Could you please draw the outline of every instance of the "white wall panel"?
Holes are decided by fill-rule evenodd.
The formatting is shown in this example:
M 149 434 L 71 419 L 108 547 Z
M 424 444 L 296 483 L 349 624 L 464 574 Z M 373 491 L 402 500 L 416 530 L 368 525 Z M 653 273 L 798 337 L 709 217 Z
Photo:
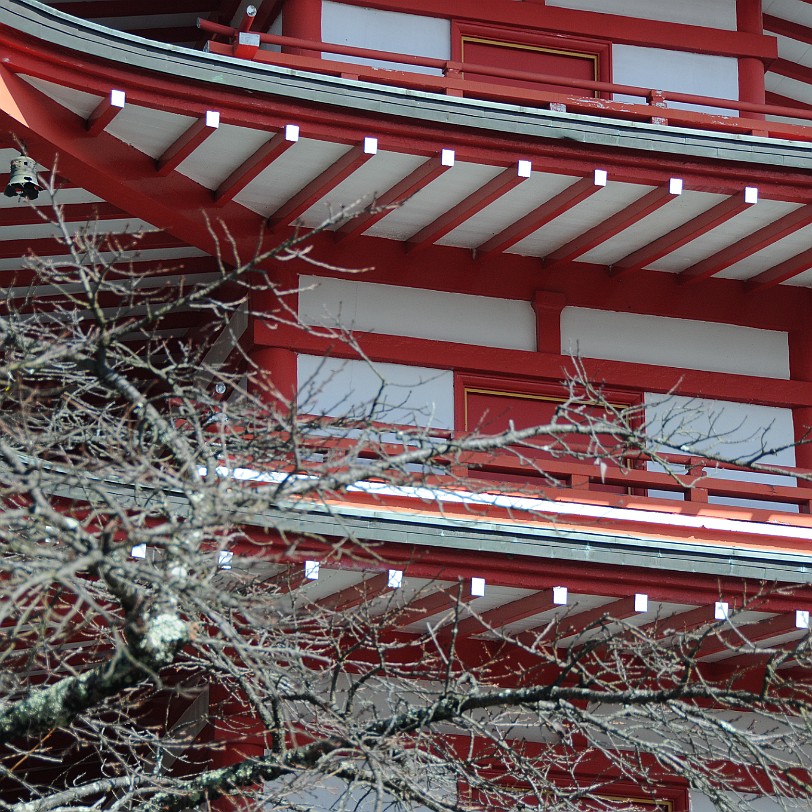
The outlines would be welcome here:
M 452 429 L 454 421 L 454 390 L 452 371 L 385 363 L 374 363 L 358 360 L 345 360 L 299 355 L 298 362 L 299 408 L 305 413 L 341 416 L 442 429 Z
M 561 323 L 562 353 L 588 357 L 784 379 L 789 379 L 789 354 L 787 333 L 718 323 L 571 307 L 563 309 Z
M 546 0 L 546 5 L 557 7 L 600 12 L 644 19 L 665 21 L 732 30 L 736 30 L 736 0 L 672 0 Z
M 449 20 L 360 7 L 325 0 L 322 5 L 322 41 L 395 53 L 450 59 L 451 36 Z M 325 58 L 391 69 L 438 75 L 442 72 L 437 69 L 409 66 L 394 62 L 325 54 Z
M 612 45 L 612 78 L 615 83 L 633 85 L 646 88 L 687 93 L 727 99 L 738 99 L 738 63 L 734 58 L 645 47 L 622 45 Z M 723 115 L 737 115 L 737 111 L 713 107 L 685 105 L 668 101 L 667 106 L 697 111 L 719 113 Z M 615 95 L 615 100 L 642 103 L 639 97 Z
M 765 455 L 757 461 L 767 464 L 795 466 L 794 435 L 792 411 L 788 409 L 725 401 L 656 394 L 645 394 L 646 421 L 648 432 L 652 437 L 663 438 L 666 444 L 662 450 L 673 453 L 714 454 L 731 461 L 757 458 L 767 449 L 781 449 L 776 453 Z M 708 469 L 708 474 L 713 477 L 766 484 L 793 485 L 796 481 L 791 477 L 741 471 Z M 797 506 L 755 500 L 709 497 L 711 503 L 774 511 L 797 512 Z M 650 496 L 671 496 L 667 493 L 651 491 Z M 650 465 L 649 470 L 663 470 L 656 465 Z
M 536 340 L 535 315 L 529 302 L 463 294 L 459 294 L 347 280 L 304 276 L 300 278 L 299 315 L 304 324 L 334 327 L 340 325 L 346 329 L 511 349 L 535 350 Z

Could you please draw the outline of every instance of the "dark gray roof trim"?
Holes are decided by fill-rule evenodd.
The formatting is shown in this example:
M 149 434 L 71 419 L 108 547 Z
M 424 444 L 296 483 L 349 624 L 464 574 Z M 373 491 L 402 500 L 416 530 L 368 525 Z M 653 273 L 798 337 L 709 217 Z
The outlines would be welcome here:
M 460 98 L 292 70 L 168 45 L 108 29 L 61 13 L 32 0 L 6 0 L 0 7 L 0 24 L 58 46 L 135 68 L 159 72 L 175 77 L 315 103 L 464 127 L 533 137 L 571 140 L 587 144 L 667 153 L 676 156 L 748 162 L 777 167 L 812 169 L 812 143 L 708 132 L 549 111 L 495 102 Z

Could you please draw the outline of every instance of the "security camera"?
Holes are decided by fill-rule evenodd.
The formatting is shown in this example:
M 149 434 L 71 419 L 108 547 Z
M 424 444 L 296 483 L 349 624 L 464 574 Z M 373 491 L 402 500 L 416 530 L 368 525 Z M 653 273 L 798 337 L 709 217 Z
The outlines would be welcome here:
M 42 188 L 37 181 L 35 170 L 35 160 L 25 156 L 21 156 L 11 160 L 11 175 L 5 190 L 5 196 L 23 198 L 30 200 L 36 200 Z

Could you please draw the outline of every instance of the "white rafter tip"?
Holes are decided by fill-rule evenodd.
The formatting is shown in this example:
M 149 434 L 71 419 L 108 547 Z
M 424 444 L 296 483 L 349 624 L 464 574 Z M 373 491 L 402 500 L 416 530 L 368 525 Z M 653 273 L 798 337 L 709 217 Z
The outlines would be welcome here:
M 648 595 L 644 593 L 637 593 L 634 597 L 634 608 L 635 612 L 640 613 L 646 613 L 648 610 Z
M 532 169 L 532 165 L 531 161 L 527 160 L 518 160 L 517 173 L 518 177 L 529 178 L 531 175 Z
M 596 169 L 594 172 L 594 185 L 599 186 L 606 186 L 608 179 L 608 174 L 606 170 Z
M 363 144 L 363 150 L 365 154 L 370 154 L 372 155 L 377 154 L 378 146 L 378 142 L 377 138 L 373 137 L 365 137 Z
M 402 586 L 403 576 L 403 571 L 390 569 L 388 572 L 388 582 L 387 584 L 390 589 L 397 589 Z
M 486 585 L 485 579 L 482 578 L 475 577 L 471 579 L 471 592 L 472 596 L 480 597 L 485 595 Z
M 111 106 L 121 108 L 125 106 L 126 99 L 126 95 L 124 91 L 120 90 L 112 90 L 110 96 L 110 102 Z
M 568 587 L 558 586 L 553 588 L 553 605 L 567 605 L 568 601 Z
M 454 150 L 450 149 L 443 149 L 441 152 L 441 165 L 450 167 L 454 166 L 455 160 L 455 154 Z
M 317 561 L 306 561 L 304 565 L 304 575 L 307 580 L 319 580 L 320 563 Z
M 750 204 L 756 204 L 758 201 L 758 188 L 749 186 L 745 188 L 744 193 L 744 197 L 745 203 Z
M 285 140 L 292 142 L 298 141 L 300 132 L 299 125 L 289 124 L 285 126 Z
M 231 570 L 234 555 L 232 551 L 220 551 L 218 555 L 218 568 L 224 570 Z
M 795 619 L 796 628 L 809 630 L 810 626 L 810 614 L 809 610 L 796 610 Z
M 724 620 L 729 618 L 729 604 L 726 602 L 715 602 L 714 609 L 714 620 Z
M 680 195 L 683 190 L 683 179 L 679 178 L 671 178 L 669 182 L 669 190 L 670 194 L 675 195 Z
M 144 543 L 133 546 L 131 550 L 131 557 L 138 559 L 146 559 L 147 545 Z
M 214 111 L 210 110 L 206 112 L 205 121 L 206 126 L 212 128 L 218 128 L 220 123 L 220 115 L 219 111 Z

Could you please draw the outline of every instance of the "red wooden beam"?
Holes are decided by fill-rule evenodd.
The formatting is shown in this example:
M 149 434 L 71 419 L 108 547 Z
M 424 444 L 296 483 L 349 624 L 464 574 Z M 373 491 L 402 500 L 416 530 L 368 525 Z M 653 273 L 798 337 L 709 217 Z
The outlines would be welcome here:
M 544 264 L 550 270 L 556 270 L 634 225 L 672 200 L 681 190 L 681 181 L 674 183 L 679 179 L 673 179 L 669 187 L 659 187 L 649 192 L 622 210 L 545 257 Z
M 366 137 L 363 142 L 352 147 L 331 166 L 282 205 L 268 218 L 273 227 L 288 225 L 293 222 L 374 156 L 377 152 L 377 139 Z
M 417 233 L 407 243 L 407 249 L 414 250 L 424 248 L 434 243 L 530 177 L 531 165 L 529 161 L 519 161 L 517 165 L 509 167 Z
M 733 650 L 786 634 L 793 632 L 801 632 L 808 634 L 810 630 L 797 628 L 795 613 L 785 613 L 765 620 L 740 625 L 736 623 L 735 618 L 731 621 L 735 628 L 705 640 L 697 653 L 696 657 L 703 658 L 729 650 Z
M 102 229 L 97 238 L 100 251 L 119 249 L 136 254 L 145 250 L 151 250 L 182 247 L 186 244 L 165 232 L 151 232 L 140 235 L 129 233 L 117 233 L 105 234 Z M 69 254 L 69 248 L 62 239 L 52 238 L 7 240 L 0 242 L 0 258 L 7 259 L 32 255 L 43 257 L 63 256 Z
M 812 69 L 803 65 L 782 58 L 778 58 L 770 64 L 769 71 L 790 78 L 808 85 L 812 83 Z
M 790 258 L 746 281 L 746 290 L 754 292 L 759 292 L 799 275 L 812 268 L 812 247 L 800 254 Z
M 64 222 L 92 222 L 128 218 L 132 216 L 117 207 L 105 202 L 87 203 L 65 204 L 60 206 L 61 216 Z M 55 214 L 50 206 L 42 207 L 20 206 L 20 207 L 0 209 L 0 226 L 20 226 L 37 224 L 55 220 Z
M 478 617 L 469 617 L 459 622 L 456 629 L 457 638 L 467 637 L 484 631 L 488 628 L 500 628 L 554 608 L 563 604 L 555 603 L 553 589 L 547 589 L 495 608 L 483 613 Z
M 799 99 L 776 93 L 777 92 L 769 91 L 765 91 L 765 101 L 770 104 L 779 106 L 790 107 L 796 107 L 800 110 L 808 109 L 807 105 Z
M 299 126 L 289 124 L 282 130 L 273 135 L 271 139 L 233 171 L 214 193 L 215 206 L 222 206 L 231 200 L 255 178 L 298 141 L 299 135 Z
M 703 280 L 769 246 L 812 223 L 812 204 L 808 204 L 793 211 L 711 256 L 690 267 L 679 274 L 678 279 L 681 283 L 690 283 Z
M 86 129 L 88 134 L 94 136 L 102 132 L 109 124 L 121 111 L 125 105 L 125 95 L 124 91 L 114 89 L 110 92 L 109 96 L 101 101 L 90 116 L 86 121 Z
M 765 14 L 763 17 L 763 26 L 766 31 L 812 45 L 812 28 L 807 26 L 771 15 Z
M 414 195 L 452 167 L 455 159 L 454 152 L 446 149 L 436 156 L 426 161 L 376 199 L 367 211 L 349 221 L 335 232 L 338 239 L 358 236 L 388 214 L 395 207 L 401 205 Z
M 267 31 L 282 10 L 285 0 L 261 0 L 255 5 L 258 5 L 258 11 L 253 26 L 256 31 Z
M 157 174 L 161 177 L 168 175 L 187 158 L 207 139 L 219 128 L 220 118 L 219 112 L 207 111 L 205 116 L 199 118 L 171 145 L 167 148 L 157 161 Z
M 172 13 L 177 14 L 205 14 L 216 7 L 217 3 L 212 0 L 171 0 L 171 4 L 163 0 L 139 0 L 136 5 L 130 0 L 94 0 L 86 2 L 60 2 L 53 4 L 53 8 L 70 15 L 86 19 L 100 18 L 156 15 Z
M 505 251 L 600 190 L 605 184 L 605 176 L 601 177 L 585 177 L 574 183 L 487 241 L 477 248 L 477 258 L 485 259 Z M 604 180 L 599 184 L 597 180 Z
M 726 199 L 686 223 L 628 255 L 612 265 L 610 271 L 612 276 L 619 276 L 642 269 L 731 219 L 746 209 L 752 204 L 745 199 L 745 192 Z
M 521 633 L 520 639 L 530 641 L 549 628 L 551 639 L 559 642 L 574 635 L 582 633 L 589 627 L 594 625 L 605 618 L 610 622 L 622 620 L 639 613 L 635 608 L 636 596 L 632 595 L 591 609 L 562 617 L 559 623 L 543 624 Z
M 404 626 L 430 617 L 440 612 L 449 610 L 458 599 L 462 604 L 472 601 L 476 596 L 472 595 L 470 589 L 470 582 L 461 582 L 412 601 L 397 614 L 397 621 L 399 625 Z
M 319 608 L 339 612 L 347 611 L 363 603 L 380 596 L 388 584 L 388 572 L 383 572 L 366 579 L 358 583 L 327 596 L 317 601 Z

